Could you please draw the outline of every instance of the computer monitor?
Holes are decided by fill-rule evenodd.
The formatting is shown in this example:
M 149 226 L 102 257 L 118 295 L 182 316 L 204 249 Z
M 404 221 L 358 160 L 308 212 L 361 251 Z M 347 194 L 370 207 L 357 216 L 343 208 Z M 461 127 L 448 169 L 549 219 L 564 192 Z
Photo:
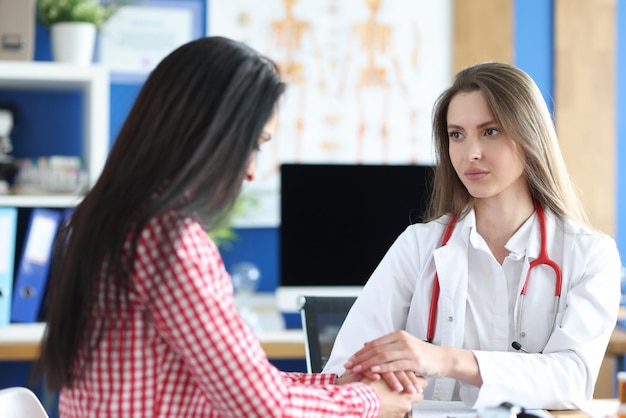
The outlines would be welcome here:
M 413 165 L 315 164 L 282 164 L 280 175 L 280 203 L 281 217 L 279 251 L 280 282 L 277 291 L 277 307 L 283 312 L 297 312 L 300 296 L 357 296 L 367 280 L 398 235 L 411 224 L 422 220 L 429 198 L 433 167 Z

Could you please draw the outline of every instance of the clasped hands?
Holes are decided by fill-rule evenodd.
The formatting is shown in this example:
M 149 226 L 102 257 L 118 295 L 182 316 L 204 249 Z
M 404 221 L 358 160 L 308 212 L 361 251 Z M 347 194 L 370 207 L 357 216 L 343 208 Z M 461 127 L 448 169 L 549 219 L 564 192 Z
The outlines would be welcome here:
M 397 331 L 368 342 L 344 364 L 346 371 L 336 383 L 346 383 L 366 378 L 372 381 L 384 380 L 393 391 L 413 394 L 422 392 L 427 383 L 425 377 L 437 377 L 446 375 L 444 368 L 449 361 L 443 348 L 423 341 L 404 331 Z

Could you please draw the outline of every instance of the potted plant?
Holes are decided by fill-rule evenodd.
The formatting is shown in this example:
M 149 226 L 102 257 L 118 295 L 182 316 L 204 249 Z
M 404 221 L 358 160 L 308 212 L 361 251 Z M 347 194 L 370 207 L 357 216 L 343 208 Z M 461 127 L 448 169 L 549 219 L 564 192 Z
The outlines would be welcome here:
M 92 62 L 96 33 L 106 21 L 122 3 L 115 1 L 102 3 L 97 0 L 37 0 L 37 19 L 50 30 L 53 56 L 55 61 L 68 62 L 86 66 Z
M 241 216 L 245 216 L 248 210 L 258 207 L 259 203 L 257 197 L 248 193 L 241 193 L 237 198 L 231 211 L 223 218 L 221 223 L 217 225 L 207 233 L 220 249 L 228 251 L 232 248 L 232 242 L 238 238 L 237 235 L 232 226 L 234 218 Z

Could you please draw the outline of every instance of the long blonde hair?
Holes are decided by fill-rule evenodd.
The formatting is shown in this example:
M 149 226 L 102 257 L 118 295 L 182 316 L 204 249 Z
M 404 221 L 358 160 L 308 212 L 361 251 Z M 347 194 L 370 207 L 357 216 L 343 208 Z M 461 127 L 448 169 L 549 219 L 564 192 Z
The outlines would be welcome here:
M 433 132 L 438 162 L 435 168 L 430 206 L 426 218 L 431 221 L 447 213 L 462 217 L 473 207 L 473 199 L 457 175 L 452 165 L 449 154 L 449 141 L 447 125 L 447 115 L 450 102 L 459 92 L 481 91 L 502 132 L 519 144 L 524 153 L 526 162 L 525 173 L 532 198 L 544 208 L 549 210 L 561 217 L 568 217 L 579 222 L 588 224 L 587 216 L 576 194 L 561 154 L 553 121 L 549 110 L 536 84 L 529 75 L 513 65 L 497 62 L 486 62 L 466 68 L 457 74 L 452 85 L 440 95 L 435 104 L 433 114 Z

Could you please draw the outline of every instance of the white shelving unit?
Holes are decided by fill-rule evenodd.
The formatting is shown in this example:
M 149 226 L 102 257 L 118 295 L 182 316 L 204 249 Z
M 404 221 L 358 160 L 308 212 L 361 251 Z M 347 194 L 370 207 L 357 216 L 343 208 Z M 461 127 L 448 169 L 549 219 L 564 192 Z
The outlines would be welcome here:
M 50 91 L 79 91 L 84 95 L 83 106 L 83 140 L 84 159 L 88 173 L 90 186 L 94 184 L 102 170 L 108 154 L 109 142 L 109 76 L 108 71 L 105 67 L 98 65 L 83 67 L 52 62 L 24 62 L 0 61 L 0 89 Z M 67 195 L 51 194 L 49 195 L 0 195 L 0 206 L 23 207 L 72 207 L 80 201 L 80 197 L 75 195 Z

